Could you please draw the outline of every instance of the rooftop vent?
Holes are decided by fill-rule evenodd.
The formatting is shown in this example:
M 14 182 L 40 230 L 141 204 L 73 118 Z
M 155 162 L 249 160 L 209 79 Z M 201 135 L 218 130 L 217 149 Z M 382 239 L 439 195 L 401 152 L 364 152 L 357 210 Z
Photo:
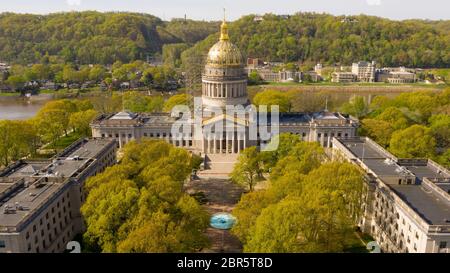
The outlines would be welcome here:
M 16 213 L 16 208 L 8 204 L 6 204 L 4 208 L 4 212 L 2 213 L 7 214 L 12 214 Z
M 393 165 L 394 163 L 395 162 L 391 159 L 390 158 L 386 158 L 384 161 L 385 164 L 388 165 Z

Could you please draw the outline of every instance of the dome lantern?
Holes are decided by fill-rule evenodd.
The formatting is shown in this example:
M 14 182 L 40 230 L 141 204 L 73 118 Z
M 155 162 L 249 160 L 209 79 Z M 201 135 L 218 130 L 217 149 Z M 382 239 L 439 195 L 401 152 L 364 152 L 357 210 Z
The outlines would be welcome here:
M 221 26 L 220 36 L 220 40 L 210 48 L 207 58 L 207 65 L 211 66 L 220 67 L 238 67 L 243 66 L 242 55 L 240 51 L 234 44 L 229 41 L 228 26 L 224 17 L 223 22 Z

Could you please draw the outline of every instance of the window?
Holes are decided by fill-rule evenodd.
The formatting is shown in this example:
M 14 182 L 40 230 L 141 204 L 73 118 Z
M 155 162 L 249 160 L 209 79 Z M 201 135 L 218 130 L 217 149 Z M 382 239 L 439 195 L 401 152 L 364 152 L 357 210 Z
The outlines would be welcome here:
M 445 241 L 441 241 L 439 245 L 439 249 L 443 249 L 447 248 L 447 242 Z
M 1 240 L 0 241 L 0 248 L 5 248 L 6 246 L 6 245 L 5 241 Z
M 33 225 L 33 232 L 37 231 L 36 230 L 36 225 Z

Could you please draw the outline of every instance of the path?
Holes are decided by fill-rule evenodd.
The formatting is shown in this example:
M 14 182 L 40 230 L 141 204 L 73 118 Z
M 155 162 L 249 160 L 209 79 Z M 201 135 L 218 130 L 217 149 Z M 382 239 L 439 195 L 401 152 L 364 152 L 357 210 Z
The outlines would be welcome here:
M 188 193 L 203 192 L 207 198 L 208 202 L 204 205 L 208 212 L 212 215 L 219 212 L 226 212 L 230 213 L 235 205 L 239 201 L 241 194 L 245 191 L 241 187 L 233 183 L 229 179 L 213 178 L 202 178 L 199 180 L 195 180 L 191 181 L 186 184 L 186 189 Z M 202 252 L 218 253 L 222 252 L 233 253 L 242 252 L 242 245 L 238 239 L 228 231 L 224 231 L 211 228 L 208 228 L 206 232 L 207 237 L 209 238 L 212 244 L 210 248 L 202 250 Z

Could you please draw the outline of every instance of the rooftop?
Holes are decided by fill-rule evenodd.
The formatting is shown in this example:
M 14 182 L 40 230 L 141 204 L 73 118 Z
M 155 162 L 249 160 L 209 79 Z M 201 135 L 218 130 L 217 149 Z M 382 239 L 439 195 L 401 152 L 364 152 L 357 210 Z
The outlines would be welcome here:
M 423 219 L 431 225 L 450 225 L 450 199 L 440 194 L 436 190 L 431 188 L 422 183 L 424 178 L 430 178 L 431 181 L 439 181 L 434 183 L 438 187 L 444 190 L 444 195 L 450 190 L 450 171 L 430 160 L 424 159 L 398 159 L 373 141 L 367 138 L 351 138 L 349 139 L 339 139 L 339 141 L 368 168 L 374 173 Z M 390 176 L 400 175 L 401 174 L 414 175 L 417 179 L 417 183 L 409 185 L 401 185 L 387 182 L 387 177 Z
M 50 161 L 37 163 L 33 162 L 22 161 L 14 164 L 15 167 L 8 170 L 0 174 L 0 232 L 6 228 L 14 230 L 21 228 L 23 222 L 30 217 L 50 199 L 53 195 L 57 195 L 64 188 L 70 185 L 69 177 L 76 177 L 90 165 L 101 150 L 112 142 L 109 140 L 91 139 L 93 140 L 82 139 L 71 145 L 56 158 Z
M 420 185 L 392 185 L 391 187 L 397 194 L 401 198 L 425 220 L 432 225 L 450 225 L 450 205 L 448 202 L 441 197 L 433 193 L 433 191 L 427 189 Z

